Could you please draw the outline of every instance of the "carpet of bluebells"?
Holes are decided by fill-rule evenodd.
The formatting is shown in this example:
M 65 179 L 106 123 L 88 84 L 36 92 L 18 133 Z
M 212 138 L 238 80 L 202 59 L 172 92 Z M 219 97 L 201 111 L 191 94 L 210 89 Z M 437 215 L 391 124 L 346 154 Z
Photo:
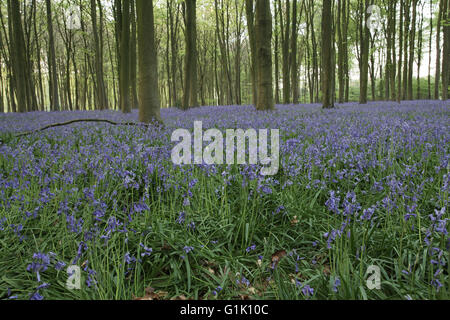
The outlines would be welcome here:
M 450 252 L 449 217 L 450 102 L 415 101 L 398 104 L 382 102 L 365 105 L 347 104 L 330 111 L 315 105 L 280 106 L 273 112 L 256 112 L 251 106 L 203 107 L 184 112 L 177 109 L 162 109 L 165 127 L 119 126 L 98 123 L 80 123 L 51 129 L 16 139 L 13 134 L 36 129 L 49 124 L 83 118 L 108 119 L 119 122 L 137 121 L 137 112 L 127 115 L 112 111 L 11 114 L 0 115 L 0 236 L 0 299 L 132 299 L 142 297 L 150 299 L 450 299 L 449 256 Z M 171 161 L 171 133 L 178 128 L 192 129 L 195 120 L 203 120 L 203 128 L 280 129 L 280 169 L 276 176 L 260 176 L 260 165 L 202 165 L 174 166 Z M 81 289 L 69 290 L 66 285 L 71 264 L 81 268 Z M 367 283 L 371 265 L 380 269 L 381 286 L 371 290 Z

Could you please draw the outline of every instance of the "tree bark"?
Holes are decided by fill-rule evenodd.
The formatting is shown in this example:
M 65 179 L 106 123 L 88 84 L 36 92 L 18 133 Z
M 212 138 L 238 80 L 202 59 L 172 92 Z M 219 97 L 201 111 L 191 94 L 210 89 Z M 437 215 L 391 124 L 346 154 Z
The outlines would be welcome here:
M 292 30 L 291 39 L 291 43 L 290 64 L 291 64 L 290 68 L 291 74 L 292 96 L 292 102 L 296 105 L 299 101 L 299 86 L 298 75 L 297 52 L 297 44 L 298 38 L 297 33 L 298 35 L 297 24 L 297 0 L 293 0 L 292 17 L 292 21 L 291 32 Z
M 247 21 L 248 30 L 250 46 L 251 56 L 251 65 L 250 70 L 251 68 L 252 90 L 252 97 L 253 105 L 256 106 L 257 104 L 257 95 L 258 91 L 257 80 L 257 65 L 256 58 L 257 54 L 256 49 L 255 21 L 254 12 L 254 0 L 245 0 L 246 15 Z
M 183 109 L 186 110 L 190 108 L 198 106 L 197 93 L 197 48 L 196 14 L 196 0 L 185 0 L 185 7 L 186 35 L 185 40 L 186 44 L 185 65 L 185 77 L 184 88 Z
M 441 48 L 440 44 L 441 32 L 441 23 L 443 15 L 443 11 L 444 1 L 447 1 L 445 0 L 440 0 L 438 18 L 437 22 L 436 43 L 436 64 L 434 89 L 434 97 L 437 101 L 440 98 L 439 89 L 440 80 L 441 76 Z
M 153 1 L 143 0 L 137 0 L 137 19 L 139 67 L 139 122 L 149 123 L 155 121 L 162 122 L 160 114 L 160 102 L 158 88 L 158 72 L 157 53 L 155 45 L 154 20 L 153 11 Z
M 361 57 L 360 80 L 360 93 L 359 104 L 366 104 L 367 102 L 368 74 L 369 58 L 370 31 L 366 23 L 369 17 L 367 10 L 369 6 L 369 0 L 365 0 L 365 5 L 363 4 L 363 0 L 360 0 L 360 13 L 362 15 L 364 22 L 361 21 L 360 26 L 360 45 Z
M 99 31 L 97 23 L 97 4 L 96 0 L 91 0 L 91 15 L 94 40 L 95 62 L 95 72 L 97 87 L 96 98 L 97 96 L 97 107 L 101 110 L 108 109 L 108 102 L 105 85 L 103 71 L 103 64 L 102 45 L 101 40 L 102 36 L 99 35 Z M 100 21 L 100 29 L 102 29 L 101 23 Z
M 443 17 L 444 22 L 443 27 L 444 38 L 442 66 L 442 100 L 445 101 L 449 99 L 448 92 L 448 88 L 450 81 L 450 0 L 444 0 Z
M 56 67 L 56 59 L 54 39 L 53 26 L 51 4 L 51 0 L 46 0 L 47 16 L 47 24 L 49 44 L 48 54 L 49 78 L 49 90 L 51 109 L 52 111 L 56 111 L 60 110 L 59 98 L 58 85 L 58 81 Z
M 121 55 L 120 57 L 121 61 L 120 65 L 121 65 L 120 77 L 121 87 L 120 93 L 121 107 L 122 112 L 127 113 L 131 113 L 130 92 L 130 60 L 129 56 L 130 52 L 130 0 L 122 0 L 122 21 L 121 44 Z
M 130 13 L 131 21 L 131 26 L 130 49 L 130 77 L 131 99 L 131 104 L 133 109 L 138 109 L 139 107 L 137 93 L 137 73 L 136 38 L 136 31 L 137 33 L 136 24 L 136 15 L 135 0 L 131 0 L 131 9 Z
M 332 68 L 333 60 L 332 62 L 333 54 L 332 43 L 333 39 L 332 26 L 331 22 L 333 18 L 332 17 L 332 7 L 331 0 L 323 0 L 322 15 L 322 83 L 322 100 L 324 109 L 334 108 L 334 105 L 332 88 L 333 74 L 332 76 L 333 66 Z
M 256 110 L 274 110 L 272 74 L 272 54 L 271 49 L 272 27 L 272 17 L 270 7 L 270 0 L 258 0 L 256 4 L 256 20 L 255 37 L 256 51 L 258 88 Z

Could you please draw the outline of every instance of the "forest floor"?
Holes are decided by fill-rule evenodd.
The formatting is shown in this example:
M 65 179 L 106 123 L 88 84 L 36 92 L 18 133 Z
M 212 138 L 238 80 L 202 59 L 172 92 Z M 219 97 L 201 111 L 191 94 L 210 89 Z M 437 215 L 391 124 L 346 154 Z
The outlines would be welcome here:
M 54 123 L 83 118 L 107 119 L 118 122 L 137 121 L 137 112 L 127 115 L 112 111 L 11 114 L 0 115 L 0 238 L 0 299 L 392 299 L 450 299 L 449 173 L 450 145 L 450 107 L 448 102 L 413 101 L 400 103 L 374 102 L 364 106 L 350 103 L 325 112 L 317 105 L 277 106 L 275 113 L 257 112 L 250 106 L 202 107 L 185 112 L 175 109 L 162 109 L 165 127 L 161 129 L 93 123 L 81 123 L 55 128 L 18 138 L 12 135 Z M 195 120 L 203 121 L 203 128 L 280 129 L 280 169 L 275 176 L 260 176 L 260 165 L 199 165 L 175 166 L 171 160 L 171 133 L 178 128 L 192 129 Z M 68 274 L 67 269 L 73 265 L 81 267 L 81 289 L 68 289 L 67 285 L 78 273 Z

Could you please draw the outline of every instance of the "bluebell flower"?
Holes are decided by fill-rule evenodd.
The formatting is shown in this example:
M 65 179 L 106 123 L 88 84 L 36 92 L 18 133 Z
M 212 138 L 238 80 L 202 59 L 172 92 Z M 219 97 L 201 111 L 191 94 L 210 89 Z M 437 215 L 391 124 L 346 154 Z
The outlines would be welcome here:
M 194 248 L 191 246 L 185 246 L 183 249 L 186 253 L 187 254 L 193 250 Z
M 214 290 L 213 289 L 212 294 L 215 296 L 217 296 L 218 293 L 224 289 L 220 286 L 219 286 Z
M 39 300 L 44 300 L 44 297 L 43 296 L 38 293 L 40 292 L 35 292 L 31 295 L 30 300 L 36 300 L 41 301 Z
M 181 212 L 180 211 L 179 216 L 176 221 L 177 223 L 182 224 L 185 222 L 185 212 Z
M 142 253 L 141 254 L 142 257 L 146 256 L 150 256 L 153 251 L 152 248 L 147 248 L 144 244 L 140 243 L 140 245 L 144 250 L 146 252 Z
M 243 276 L 241 276 L 243 277 L 239 280 L 240 279 L 236 280 L 236 282 L 238 285 L 241 284 L 246 285 L 244 286 L 250 287 L 250 281 Z
M 337 293 L 338 292 L 338 288 L 341 286 L 341 282 L 339 278 L 340 277 L 336 277 L 333 287 L 333 291 Z
M 302 292 L 306 297 L 310 297 L 310 296 L 314 295 L 314 289 L 308 285 L 305 285 L 302 290 Z
M 188 224 L 187 229 L 189 229 L 193 231 L 194 231 L 196 227 L 194 222 L 192 222 Z
M 62 261 L 58 261 L 55 265 L 54 268 L 59 271 L 61 271 L 66 265 L 66 263 Z

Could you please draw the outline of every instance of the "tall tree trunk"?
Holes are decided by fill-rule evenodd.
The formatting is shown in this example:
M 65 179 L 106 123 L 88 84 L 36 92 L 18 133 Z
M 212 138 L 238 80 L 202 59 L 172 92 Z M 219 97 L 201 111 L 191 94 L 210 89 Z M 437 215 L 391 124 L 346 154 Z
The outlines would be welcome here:
M 255 37 L 256 51 L 258 88 L 256 110 L 274 110 L 272 74 L 271 40 L 272 36 L 272 18 L 269 0 L 258 0 L 256 4 L 256 20 Z
M 15 81 L 16 95 L 18 110 L 20 112 L 25 112 L 29 111 L 29 108 L 27 96 L 27 85 L 25 57 L 25 45 L 22 24 L 20 10 L 20 4 L 18 0 L 10 0 L 10 12 L 12 31 L 12 36 L 10 40 L 12 47 L 11 54 L 14 75 L 13 77 Z
M 342 32 L 342 28 L 344 24 L 343 20 L 343 16 L 345 9 L 345 0 L 338 0 L 337 17 L 337 21 L 336 28 L 337 26 L 338 46 L 338 84 L 339 88 L 338 99 L 339 103 L 343 103 L 344 101 L 345 82 L 344 75 L 344 41 Z
M 122 105 L 121 104 L 121 92 L 122 88 L 121 73 L 121 53 L 122 45 L 121 47 L 122 27 L 122 0 L 114 0 L 113 6 L 115 38 L 116 50 L 116 65 L 118 72 L 118 86 L 119 90 L 118 99 L 117 103 L 120 106 L 117 108 L 121 110 Z
M 360 44 L 361 58 L 360 81 L 360 93 L 359 104 L 366 104 L 367 102 L 368 74 L 369 60 L 370 31 L 366 23 L 369 17 L 367 10 L 369 6 L 369 0 L 365 0 L 365 6 L 363 3 L 364 0 L 359 0 L 360 4 L 360 13 L 363 16 L 364 24 L 361 20 L 360 27 Z
M 280 98 L 279 77 L 279 41 L 278 18 L 280 10 L 279 11 L 278 6 L 274 6 L 275 14 L 275 40 L 274 44 L 275 48 L 274 47 L 275 78 L 275 102 L 276 104 L 280 104 Z
M 242 17 L 243 7 L 238 5 L 240 1 L 235 0 L 236 22 L 236 44 L 235 67 L 235 97 L 237 106 L 242 104 L 241 89 L 241 45 L 242 23 Z
M 185 77 L 184 90 L 185 88 L 183 103 L 183 109 L 186 110 L 192 107 L 198 107 L 197 78 L 197 48 L 196 14 L 196 0 L 185 0 L 185 10 L 186 32 L 186 37 L 185 41 L 186 43 L 185 66 Z
M 418 52 L 417 61 L 417 86 L 416 99 L 419 100 L 421 99 L 421 91 L 420 76 L 420 72 L 422 60 L 423 54 L 422 56 L 423 40 L 423 7 L 422 5 L 422 10 L 420 10 L 420 18 L 418 35 L 418 39 L 417 54 Z
M 404 18 L 405 16 L 404 25 L 404 45 L 403 49 L 404 57 L 403 80 L 402 97 L 403 100 L 406 100 L 407 96 L 408 82 L 408 68 L 409 64 L 408 55 L 408 44 L 410 33 L 410 2 L 413 0 L 405 0 L 404 11 Z
M 285 21 L 283 18 L 283 13 L 281 5 L 281 0 L 278 0 L 278 3 L 280 15 L 280 20 L 282 44 L 282 63 L 283 85 L 283 103 L 286 104 L 290 103 L 290 97 L 291 93 L 290 86 L 290 66 L 289 62 L 290 54 L 289 49 L 290 41 L 289 43 L 290 29 L 290 7 L 289 0 L 285 0 Z
M 169 9 L 170 36 L 171 48 L 171 74 L 173 102 L 175 104 L 181 108 L 180 101 L 178 101 L 177 86 L 177 73 L 176 69 L 177 65 L 178 48 L 177 43 L 177 39 L 179 20 L 179 4 L 177 4 L 176 15 L 174 15 L 173 10 L 173 0 L 168 3 Z
M 428 80 L 427 78 L 428 84 L 428 98 L 430 101 L 432 96 L 431 93 L 431 67 L 432 53 L 432 49 L 433 29 L 433 0 L 429 0 L 430 16 L 430 27 L 429 42 L 428 46 L 429 50 L 428 58 Z
M 391 59 L 390 80 L 390 84 L 391 100 L 394 101 L 396 100 L 396 65 L 395 61 L 397 60 L 396 51 L 395 41 L 396 37 L 396 9 L 397 3 L 395 2 L 389 2 L 391 5 L 391 11 L 390 9 L 391 17 L 391 26 L 390 24 L 391 33 L 390 31 L 391 37 Z
M 444 20 L 443 29 L 444 37 L 442 69 L 442 100 L 445 101 L 449 99 L 448 92 L 448 88 L 450 81 L 450 0 L 444 0 L 443 15 L 442 19 Z
M 130 14 L 131 20 L 131 26 L 130 49 L 130 76 L 131 98 L 131 104 L 133 109 L 138 109 L 139 105 L 138 106 L 137 87 L 137 68 L 136 45 L 136 17 L 135 0 L 131 0 L 131 10 Z
M 120 93 L 121 108 L 122 112 L 127 113 L 131 113 L 130 92 L 130 61 L 129 57 L 130 51 L 129 46 L 130 48 L 130 0 L 122 0 L 122 21 L 121 44 L 121 53 L 120 57 L 121 61 L 120 64 L 121 68 L 120 75 L 121 88 Z
M 3 39 L 1 29 L 0 32 L 0 113 L 6 112 L 5 108 L 4 99 L 5 94 L 4 93 L 4 83 L 6 88 L 6 82 L 3 78 L 3 65 L 7 63 L 6 60 L 4 63 L 2 55 L 3 53 L 2 51 L 5 46 L 3 42 Z M 0 17 L 1 15 L 1 9 L 0 11 Z
M 412 0 L 411 4 L 412 6 L 412 20 L 410 33 L 409 54 L 408 77 L 408 82 L 407 99 L 409 100 L 413 100 L 413 70 L 414 66 L 415 46 L 416 21 L 417 19 L 417 0 Z
M 245 0 L 246 15 L 247 21 L 248 30 L 250 46 L 251 56 L 251 66 L 252 92 L 252 97 L 253 105 L 256 106 L 257 102 L 257 95 L 258 91 L 257 80 L 257 71 L 256 58 L 257 54 L 256 49 L 255 21 L 254 12 L 254 6 L 255 0 Z
M 322 78 L 322 96 L 323 108 L 327 109 L 332 107 L 333 109 L 334 105 L 332 87 L 333 76 L 332 75 L 333 68 L 332 64 L 333 52 L 332 43 L 333 39 L 332 26 L 331 22 L 333 18 L 332 13 L 332 7 L 331 0 L 323 0 L 322 17 Z
M 293 0 L 292 18 L 292 22 L 291 31 L 292 31 L 291 40 L 290 67 L 291 74 L 292 96 L 292 102 L 296 105 L 299 101 L 299 86 L 298 75 L 297 52 L 297 44 L 298 38 L 297 33 L 298 35 L 297 21 L 298 17 L 297 16 L 297 0 Z
M 137 0 L 137 20 L 139 67 L 139 122 L 149 123 L 155 121 L 162 122 L 160 114 L 160 103 L 158 89 L 158 72 L 157 53 L 155 45 L 154 20 L 153 11 L 153 1 L 143 0 Z
M 400 15 L 399 36 L 399 48 L 398 63 L 397 90 L 397 102 L 400 103 L 402 98 L 402 66 L 403 44 L 403 28 L 404 6 L 404 1 L 406 0 L 401 0 L 400 11 Z
M 97 94 L 96 92 L 97 99 L 97 107 L 101 110 L 108 109 L 108 102 L 105 85 L 103 71 L 103 61 L 102 46 L 103 48 L 102 39 L 102 32 L 100 31 L 100 35 L 97 23 L 97 4 L 96 0 L 91 0 L 91 15 L 94 40 L 95 62 L 95 72 L 97 87 Z M 100 23 L 100 30 L 102 29 L 102 17 Z M 97 3 L 101 6 L 100 1 Z M 102 16 L 102 13 L 99 15 Z
M 348 26 L 350 14 L 350 3 L 346 0 L 344 0 L 343 14 L 345 14 L 343 24 L 344 22 L 343 30 L 343 34 L 344 44 L 343 42 L 344 50 L 344 66 L 345 88 L 345 102 L 349 102 L 350 81 L 349 68 L 349 57 L 348 50 L 349 52 L 348 31 Z
M 385 93 L 385 99 L 387 102 L 390 98 L 390 79 L 392 71 L 391 51 L 393 47 L 392 44 L 392 20 L 393 20 L 392 16 L 392 12 L 393 2 L 388 2 L 388 12 L 386 32 L 385 37 L 386 35 L 386 56 L 385 77 L 384 82 L 385 90 L 384 95 Z
M 41 50 L 40 43 L 38 39 L 37 25 L 36 12 L 36 0 L 33 0 L 33 5 L 34 9 L 33 14 L 34 15 L 33 22 L 33 28 L 34 34 L 36 41 L 36 57 L 38 72 L 39 95 L 39 100 L 38 104 L 40 111 L 44 111 L 45 101 L 45 99 L 43 87 L 42 70 L 41 65 Z
M 46 0 L 47 18 L 47 24 L 49 44 L 48 55 L 49 77 L 49 91 L 51 107 L 51 111 L 56 111 L 60 110 L 59 96 L 58 87 L 58 80 L 56 68 L 56 58 L 54 38 L 52 17 L 51 2 L 50 0 Z
M 441 48 L 440 44 L 441 32 L 441 23 L 443 16 L 443 12 L 444 2 L 447 0 L 440 0 L 439 6 L 439 10 L 437 23 L 436 42 L 436 62 L 435 67 L 436 65 L 435 76 L 434 93 L 434 97 L 437 101 L 440 98 L 439 89 L 440 80 L 441 76 Z

